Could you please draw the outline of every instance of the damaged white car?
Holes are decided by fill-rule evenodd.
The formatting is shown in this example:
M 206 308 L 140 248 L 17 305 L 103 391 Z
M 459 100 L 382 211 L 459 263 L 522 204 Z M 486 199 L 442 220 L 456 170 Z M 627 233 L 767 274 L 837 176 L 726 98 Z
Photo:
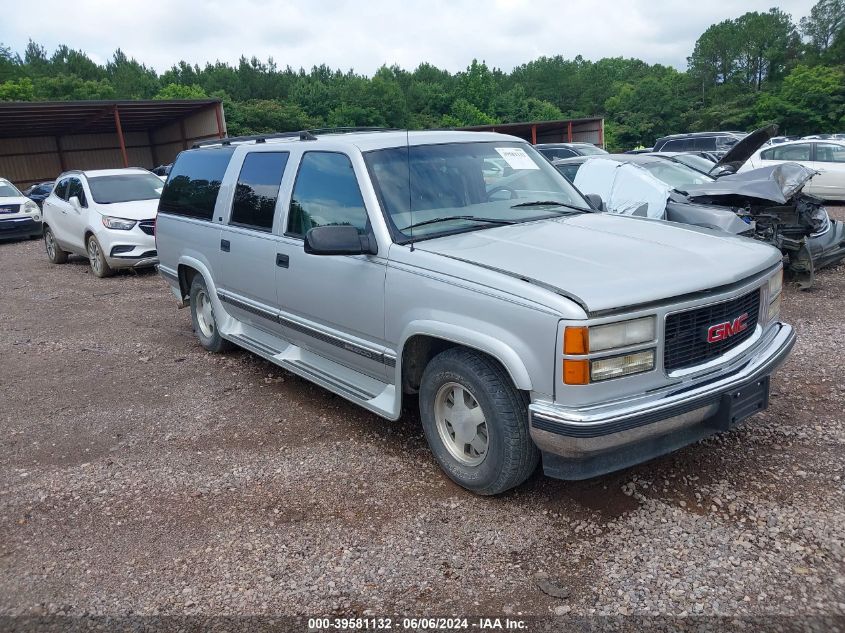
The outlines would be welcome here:
M 805 289 L 812 285 L 814 270 L 845 258 L 845 224 L 830 220 L 822 200 L 803 193 L 802 188 L 816 174 L 813 170 L 791 162 L 716 178 L 661 156 L 625 154 L 575 158 L 555 161 L 555 166 L 583 193 L 601 196 L 605 210 L 615 213 L 643 216 L 721 230 L 767 242 L 779 248 L 785 256 L 785 266 Z

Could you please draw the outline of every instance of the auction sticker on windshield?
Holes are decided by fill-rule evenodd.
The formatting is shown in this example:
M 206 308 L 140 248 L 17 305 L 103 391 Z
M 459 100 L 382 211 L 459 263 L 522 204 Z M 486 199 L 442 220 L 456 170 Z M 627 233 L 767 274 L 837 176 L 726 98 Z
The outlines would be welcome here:
M 539 170 L 540 168 L 522 148 L 507 147 L 505 148 L 494 148 L 499 154 L 508 164 L 512 168 L 516 170 Z

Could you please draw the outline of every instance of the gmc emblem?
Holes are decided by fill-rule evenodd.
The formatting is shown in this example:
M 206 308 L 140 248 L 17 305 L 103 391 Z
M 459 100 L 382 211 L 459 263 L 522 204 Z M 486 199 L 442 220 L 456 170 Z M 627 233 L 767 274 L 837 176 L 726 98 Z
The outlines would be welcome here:
M 748 325 L 747 320 L 749 316 L 747 312 L 735 318 L 732 322 L 728 321 L 711 326 L 707 329 L 707 343 L 715 343 L 727 339 L 747 329 Z

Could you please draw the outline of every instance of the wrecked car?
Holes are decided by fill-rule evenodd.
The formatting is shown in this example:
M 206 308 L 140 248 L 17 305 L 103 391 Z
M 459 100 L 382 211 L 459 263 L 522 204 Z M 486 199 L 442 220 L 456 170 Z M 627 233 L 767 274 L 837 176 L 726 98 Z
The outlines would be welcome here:
M 779 248 L 784 255 L 786 268 L 805 289 L 811 287 L 815 270 L 845 258 L 845 224 L 830 219 L 822 201 L 803 192 L 802 188 L 816 173 L 800 165 L 788 163 L 715 178 L 682 164 L 658 156 L 625 154 L 559 160 L 554 162 L 559 171 L 584 193 L 601 196 L 606 210 L 616 213 L 643 216 L 721 230 L 767 242 Z

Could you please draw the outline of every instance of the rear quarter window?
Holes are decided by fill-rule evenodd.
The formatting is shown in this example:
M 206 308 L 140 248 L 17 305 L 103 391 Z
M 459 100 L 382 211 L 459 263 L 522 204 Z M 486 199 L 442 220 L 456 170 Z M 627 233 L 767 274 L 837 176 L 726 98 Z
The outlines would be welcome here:
M 225 173 L 235 148 L 231 147 L 202 149 L 183 152 L 178 156 L 172 168 L 167 182 L 162 193 L 159 205 L 159 212 L 205 220 L 212 219 L 217 196 Z

